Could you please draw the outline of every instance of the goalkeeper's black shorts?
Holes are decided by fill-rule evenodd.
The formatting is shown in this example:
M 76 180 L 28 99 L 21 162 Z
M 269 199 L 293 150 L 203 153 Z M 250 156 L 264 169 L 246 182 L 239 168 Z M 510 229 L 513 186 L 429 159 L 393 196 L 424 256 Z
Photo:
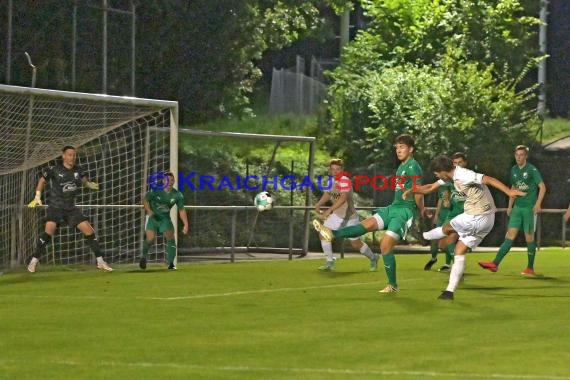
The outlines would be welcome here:
M 68 226 L 73 228 L 84 221 L 88 221 L 88 218 L 83 214 L 79 208 L 75 207 L 71 209 L 67 209 L 55 208 L 48 206 L 47 213 L 46 222 L 50 221 L 55 222 L 58 226 L 63 224 L 67 224 Z

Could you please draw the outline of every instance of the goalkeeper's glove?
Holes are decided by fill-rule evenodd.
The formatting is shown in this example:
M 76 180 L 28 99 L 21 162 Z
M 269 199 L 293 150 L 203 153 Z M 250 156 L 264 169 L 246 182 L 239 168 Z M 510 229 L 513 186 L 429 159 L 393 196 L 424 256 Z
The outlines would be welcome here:
M 33 208 L 37 206 L 38 205 L 42 205 L 41 196 L 41 192 L 36 190 L 35 197 L 28 205 L 29 208 Z
M 99 188 L 99 184 L 95 182 L 89 182 L 89 181 L 85 183 L 85 187 L 86 187 L 93 190 L 98 190 Z

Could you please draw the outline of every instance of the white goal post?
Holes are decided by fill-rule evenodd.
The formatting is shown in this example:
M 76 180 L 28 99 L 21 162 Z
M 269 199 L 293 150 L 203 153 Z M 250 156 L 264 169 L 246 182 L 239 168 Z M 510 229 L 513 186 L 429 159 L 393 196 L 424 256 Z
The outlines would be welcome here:
M 16 267 L 24 264 L 34 251 L 37 237 L 44 227 L 45 207 L 29 209 L 25 206 L 33 198 L 40 170 L 46 165 L 53 164 L 61 155 L 61 148 L 67 144 L 77 147 L 78 164 L 84 168 L 91 180 L 100 183 L 99 191 L 83 190 L 76 201 L 97 232 L 105 258 L 109 263 L 131 263 L 136 261 L 141 249 L 145 217 L 141 199 L 147 191 L 147 178 L 151 172 L 171 170 L 177 177 L 178 169 L 178 102 L 166 101 L 0 85 L 0 267 Z M 94 260 L 79 231 L 66 227 L 60 227 L 41 262 L 60 264 L 87 263 Z M 158 133 L 157 130 L 169 130 L 169 133 Z

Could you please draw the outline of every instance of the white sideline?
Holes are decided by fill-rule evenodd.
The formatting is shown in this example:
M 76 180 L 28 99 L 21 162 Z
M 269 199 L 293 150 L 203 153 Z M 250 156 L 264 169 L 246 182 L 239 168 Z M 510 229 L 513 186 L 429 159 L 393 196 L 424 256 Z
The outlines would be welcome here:
M 569 376 L 545 375 L 511 374 L 493 373 L 489 374 L 458 372 L 416 371 L 404 370 L 359 369 L 325 368 L 305 368 L 283 367 L 262 367 L 240 366 L 209 366 L 188 364 L 168 363 L 142 362 L 109 362 L 109 361 L 85 363 L 67 360 L 57 361 L 41 361 L 35 361 L 35 364 L 44 364 L 89 367 L 95 366 L 100 367 L 108 366 L 113 367 L 165 368 L 205 371 L 250 372 L 266 372 L 273 373 L 277 372 L 288 373 L 306 373 L 304 374 L 314 373 L 342 375 L 373 375 L 396 376 L 410 376 L 440 378 L 444 377 L 463 378 L 509 379 L 522 380 L 570 380 Z M 6 360 L 0 359 L 0 365 L 5 364 L 23 364 L 28 363 L 23 360 Z

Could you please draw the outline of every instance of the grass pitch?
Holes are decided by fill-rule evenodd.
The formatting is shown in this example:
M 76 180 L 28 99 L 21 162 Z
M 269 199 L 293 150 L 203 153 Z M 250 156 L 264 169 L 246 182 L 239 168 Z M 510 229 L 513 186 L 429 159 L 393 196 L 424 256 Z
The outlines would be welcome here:
M 10 272 L 0 276 L 0 379 L 390 379 L 570 379 L 570 250 L 543 249 L 537 253 L 536 266 L 538 276 L 530 278 L 519 275 L 526 264 L 526 253 L 509 253 L 497 274 L 478 268 L 477 261 L 492 259 L 493 253 L 468 254 L 466 277 L 453 302 L 436 299 L 447 283 L 447 274 L 422 270 L 428 255 L 397 255 L 400 292 L 395 294 L 378 294 L 385 284 L 385 273 L 368 273 L 368 261 L 362 257 L 338 260 L 336 273 L 322 273 L 316 270 L 322 261 L 306 260 L 180 265 L 178 272 L 168 272 L 165 267 L 150 265 L 145 273 L 134 266 L 118 267 L 113 273 L 103 273 L 84 267 L 39 268 L 39 273 Z

